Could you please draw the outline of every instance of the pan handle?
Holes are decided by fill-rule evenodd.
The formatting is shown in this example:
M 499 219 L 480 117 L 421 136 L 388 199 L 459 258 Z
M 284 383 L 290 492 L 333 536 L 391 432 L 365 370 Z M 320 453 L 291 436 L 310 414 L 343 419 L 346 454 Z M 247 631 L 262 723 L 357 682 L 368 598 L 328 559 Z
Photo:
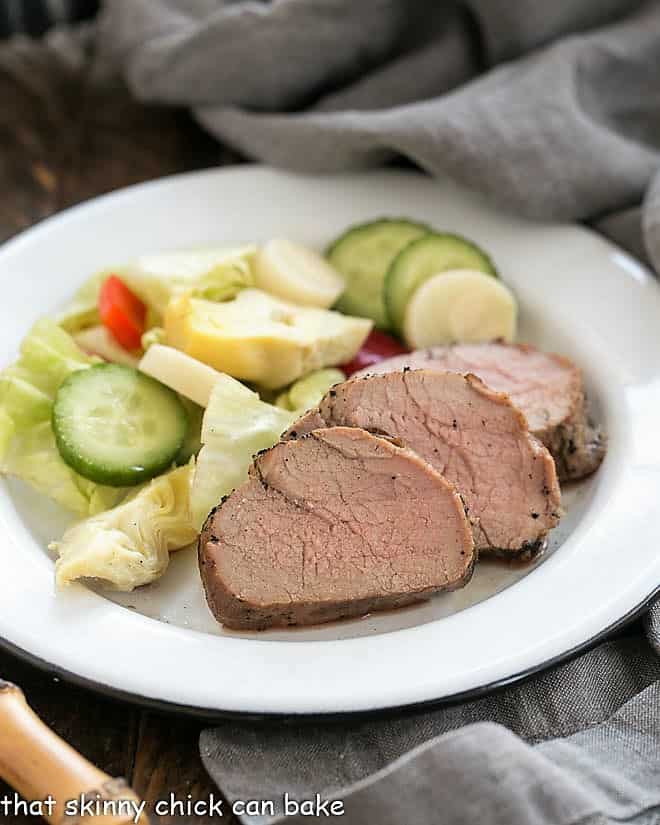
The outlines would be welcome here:
M 48 728 L 29 707 L 22 691 L 14 685 L 0 680 L 0 777 L 10 784 L 26 800 L 54 800 L 50 811 L 43 805 L 44 818 L 52 825 L 125 825 L 135 822 L 140 803 L 139 799 L 122 779 L 113 779 L 94 766 Z M 79 803 L 82 793 L 86 802 L 95 801 L 95 810 L 81 808 Z M 149 825 L 148 817 L 142 811 L 138 825 Z M 72 807 L 78 804 L 76 817 Z

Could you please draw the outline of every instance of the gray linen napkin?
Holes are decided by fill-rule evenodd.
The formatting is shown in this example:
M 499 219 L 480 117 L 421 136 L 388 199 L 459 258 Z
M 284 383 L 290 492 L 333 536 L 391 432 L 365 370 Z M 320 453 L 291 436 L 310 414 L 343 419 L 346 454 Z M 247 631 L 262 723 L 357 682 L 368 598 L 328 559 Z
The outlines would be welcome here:
M 281 0 L 271 3 L 200 0 L 106 0 L 98 30 L 100 59 L 120 69 L 136 95 L 147 100 L 188 105 L 207 130 L 249 157 L 299 170 L 323 172 L 368 166 L 405 158 L 433 174 L 446 174 L 502 205 L 528 215 L 588 222 L 660 269 L 660 3 L 623 0 L 466 0 L 462 3 L 421 0 Z M 615 640 L 523 684 L 467 704 L 385 719 L 331 724 L 228 722 L 201 735 L 201 754 L 210 773 L 230 800 L 260 798 L 335 796 L 346 802 L 345 822 L 385 825 L 477 822 L 482 825 L 660 822 L 660 601 L 645 616 L 646 635 Z M 244 815 L 243 821 L 255 824 L 279 819 Z M 307 822 L 308 817 L 289 817 L 290 823 Z
M 104 56 L 121 67 L 133 91 L 144 99 L 189 105 L 202 124 L 219 138 L 252 158 L 305 171 L 333 171 L 378 164 L 403 155 L 431 173 L 445 173 L 501 204 L 527 214 L 565 220 L 594 220 L 639 204 L 660 160 L 660 3 L 623 0 L 468 0 L 464 3 L 409 0 L 283 0 L 272 4 L 211 0 L 106 0 L 98 39 Z
M 264 799 L 274 801 L 276 816 L 243 816 L 250 825 L 262 825 L 282 821 L 284 793 L 297 800 L 313 800 L 315 795 L 344 802 L 344 816 L 339 820 L 347 825 L 408 825 L 482 823 L 486 825 L 570 825 L 585 821 L 604 822 L 622 821 L 657 825 L 660 819 L 660 660 L 640 636 L 609 642 L 576 660 L 560 666 L 522 685 L 470 702 L 415 714 L 333 723 L 268 724 L 253 722 L 230 722 L 202 733 L 200 745 L 204 765 L 229 800 Z M 305 816 L 284 817 L 283 822 L 303 825 Z

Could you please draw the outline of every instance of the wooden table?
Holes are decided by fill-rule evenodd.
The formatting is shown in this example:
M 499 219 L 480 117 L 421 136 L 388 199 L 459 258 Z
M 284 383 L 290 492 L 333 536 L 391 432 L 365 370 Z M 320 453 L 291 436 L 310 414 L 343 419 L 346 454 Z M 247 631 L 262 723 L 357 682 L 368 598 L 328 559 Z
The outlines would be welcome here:
M 126 91 L 118 85 L 98 85 L 89 80 L 89 54 L 66 50 L 62 58 L 56 51 L 34 42 L 0 43 L 0 242 L 43 218 L 70 205 L 118 187 L 176 172 L 237 161 L 236 157 L 205 135 L 186 113 L 174 109 L 146 107 L 131 101 Z M 198 750 L 199 722 L 171 715 L 160 715 L 71 686 L 0 650 L 0 676 L 21 686 L 34 710 L 66 740 L 110 775 L 125 777 L 142 797 L 151 803 L 173 792 L 178 799 L 206 799 L 211 792 L 218 793 L 202 766 Z M 204 817 L 152 817 L 152 822 L 197 824 L 211 821 Z M 18 825 L 42 821 L 32 817 L 5 818 L 0 814 L 0 820 Z M 0 799 L 10 790 L 0 782 Z

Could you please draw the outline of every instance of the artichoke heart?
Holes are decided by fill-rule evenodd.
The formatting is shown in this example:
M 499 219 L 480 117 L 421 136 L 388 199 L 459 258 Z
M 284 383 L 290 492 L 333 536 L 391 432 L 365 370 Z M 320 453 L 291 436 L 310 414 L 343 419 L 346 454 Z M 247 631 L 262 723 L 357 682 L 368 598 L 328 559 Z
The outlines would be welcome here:
M 190 464 L 174 470 L 153 480 L 115 508 L 83 520 L 67 530 L 61 541 L 52 543 L 49 548 L 60 555 L 56 562 L 56 583 L 60 587 L 82 578 L 98 579 L 110 588 L 127 592 L 153 581 L 161 576 L 169 565 L 169 552 L 188 546 L 197 539 L 197 532 L 192 523 L 190 493 L 194 466 Z

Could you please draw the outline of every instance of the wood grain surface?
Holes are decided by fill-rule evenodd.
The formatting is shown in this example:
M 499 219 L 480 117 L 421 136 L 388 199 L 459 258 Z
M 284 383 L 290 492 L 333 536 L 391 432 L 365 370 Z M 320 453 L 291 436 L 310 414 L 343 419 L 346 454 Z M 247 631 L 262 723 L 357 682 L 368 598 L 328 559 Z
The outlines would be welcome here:
M 40 220 L 68 206 L 116 188 L 171 173 L 237 161 L 237 157 L 204 134 L 186 113 L 176 109 L 149 107 L 133 101 L 120 83 L 95 75 L 93 51 L 85 36 L 72 40 L 55 40 L 48 43 L 18 40 L 0 44 L 0 242 Z M 148 809 L 152 822 L 200 825 L 218 818 L 153 815 L 152 804 L 172 792 L 179 798 L 206 799 L 211 792 L 218 793 L 201 764 L 197 743 L 201 724 L 193 720 L 148 712 L 60 681 L 0 650 L 0 676 L 22 687 L 31 706 L 59 735 L 111 776 L 123 776 L 149 804 Z M 4 817 L 0 809 L 0 821 L 20 825 L 43 822 L 35 816 Z M 11 791 L 1 782 L 0 800 Z M 221 821 L 231 825 L 237 821 L 226 815 Z

